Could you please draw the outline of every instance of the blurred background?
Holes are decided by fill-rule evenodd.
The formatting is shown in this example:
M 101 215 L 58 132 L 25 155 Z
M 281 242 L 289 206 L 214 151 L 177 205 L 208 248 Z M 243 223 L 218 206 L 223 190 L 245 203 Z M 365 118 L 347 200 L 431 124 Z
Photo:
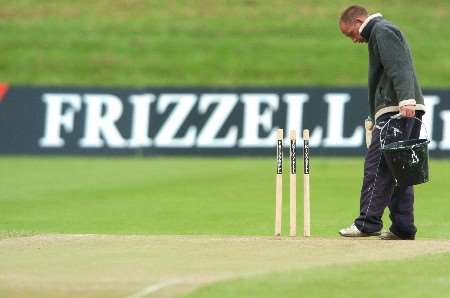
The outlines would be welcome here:
M 12 84 L 64 86 L 202 86 L 309 86 L 313 85 L 344 86 L 366 86 L 367 50 L 364 46 L 352 45 L 339 32 L 337 24 L 341 11 L 352 3 L 348 1 L 296 1 L 216 0 L 168 1 L 148 0 L 50 1 L 17 0 L 13 1 L 1 1 L 2 58 L 0 62 L 1 80 Z M 448 87 L 450 75 L 449 38 L 449 1 L 401 1 L 359 1 L 371 12 L 380 12 L 404 31 L 414 52 L 415 63 L 423 87 Z

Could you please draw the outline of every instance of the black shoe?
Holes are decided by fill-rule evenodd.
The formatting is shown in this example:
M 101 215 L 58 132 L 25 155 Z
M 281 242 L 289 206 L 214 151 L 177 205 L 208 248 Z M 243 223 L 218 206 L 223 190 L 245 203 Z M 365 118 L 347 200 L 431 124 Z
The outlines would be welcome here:
M 414 240 L 415 237 L 413 236 L 406 238 L 402 238 L 392 232 L 388 231 L 390 232 L 383 232 L 380 237 L 381 240 Z

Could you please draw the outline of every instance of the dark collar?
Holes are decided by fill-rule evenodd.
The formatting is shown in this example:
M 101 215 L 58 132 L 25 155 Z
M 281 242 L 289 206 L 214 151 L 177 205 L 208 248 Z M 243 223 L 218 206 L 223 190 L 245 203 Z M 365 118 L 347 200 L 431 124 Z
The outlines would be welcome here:
M 376 23 L 378 23 L 381 19 L 382 21 L 382 17 L 377 17 L 369 21 L 362 31 L 361 34 L 362 37 L 367 41 L 369 40 L 372 30 Z

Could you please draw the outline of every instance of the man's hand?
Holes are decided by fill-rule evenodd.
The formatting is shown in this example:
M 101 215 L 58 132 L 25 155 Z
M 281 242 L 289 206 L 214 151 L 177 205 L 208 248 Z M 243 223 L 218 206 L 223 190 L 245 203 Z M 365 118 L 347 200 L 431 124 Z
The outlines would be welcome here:
M 402 117 L 406 117 L 408 118 L 413 117 L 415 116 L 415 112 L 416 106 L 414 105 L 405 105 L 400 107 L 400 113 Z
M 367 148 L 369 148 L 372 141 L 372 136 L 373 128 L 374 124 L 373 123 L 370 119 L 366 119 L 365 122 L 366 140 L 366 144 Z

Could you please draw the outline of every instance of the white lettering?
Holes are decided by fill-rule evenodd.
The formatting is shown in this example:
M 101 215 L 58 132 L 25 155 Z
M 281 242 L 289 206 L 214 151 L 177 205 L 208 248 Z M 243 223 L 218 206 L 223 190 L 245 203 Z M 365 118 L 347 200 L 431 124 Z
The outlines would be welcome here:
M 422 125 L 421 132 L 421 136 L 425 138 L 425 136 L 429 138 L 431 142 L 429 143 L 428 148 L 431 150 L 436 149 L 437 145 L 435 141 L 433 140 L 432 139 L 433 133 L 434 111 L 434 106 L 435 106 L 440 102 L 440 98 L 437 96 L 424 96 L 424 101 L 426 109 L 426 113 L 424 114 L 423 119 L 424 125 Z
M 104 146 L 105 142 L 109 147 L 116 148 L 122 148 L 127 146 L 127 142 L 125 140 L 120 134 L 114 123 L 121 117 L 123 108 L 121 100 L 117 97 L 112 95 L 96 94 L 86 94 L 83 100 L 87 107 L 84 136 L 79 143 L 81 147 L 99 148 Z M 100 137 L 103 136 L 104 140 Z
M 355 130 L 352 136 L 348 138 L 343 138 L 344 118 L 344 104 L 350 100 L 350 94 L 345 94 L 333 93 L 325 95 L 325 100 L 329 106 L 328 114 L 327 133 L 327 138 L 324 139 L 324 147 L 358 147 L 362 145 L 363 141 L 364 128 L 362 126 L 358 126 Z
M 235 125 L 229 129 L 225 137 L 221 138 L 216 138 L 219 131 L 238 102 L 238 96 L 234 94 L 208 94 L 202 96 L 199 103 L 199 113 L 205 113 L 210 105 L 216 103 L 217 105 L 214 111 L 205 124 L 198 137 L 197 144 L 200 147 L 232 147 L 236 145 L 238 133 L 238 127 Z
M 273 113 L 278 109 L 279 103 L 279 99 L 277 95 L 273 94 L 243 94 L 241 99 L 244 104 L 243 125 L 243 135 L 238 144 L 242 147 L 269 147 L 273 145 L 276 139 L 276 128 L 272 128 L 272 123 Z M 261 125 L 264 131 L 269 136 L 261 138 L 259 135 Z M 264 104 L 269 105 L 262 114 L 260 113 L 261 105 Z
M 67 133 L 72 133 L 74 126 L 74 121 L 75 113 L 81 110 L 81 97 L 77 94 L 44 94 L 42 100 L 46 105 L 45 132 L 43 137 L 39 141 L 40 147 L 63 147 L 65 143 L 64 139 L 61 136 L 61 125 Z M 63 113 L 63 105 L 65 104 L 69 105 Z
M 441 119 L 442 117 L 443 123 L 443 127 L 442 125 L 443 131 L 443 136 L 442 140 L 439 145 L 439 148 L 442 150 L 450 150 L 450 111 L 441 111 L 440 114 Z
M 178 131 L 195 105 L 197 98 L 194 94 L 164 94 L 159 97 L 157 108 L 157 113 L 164 113 L 170 104 L 175 104 L 173 111 L 162 126 L 154 141 L 155 145 L 159 147 L 192 147 L 195 142 L 195 137 L 198 129 L 194 126 L 189 127 L 185 136 L 180 138 L 175 137 Z
M 150 117 L 150 107 L 151 103 L 155 101 L 155 96 L 151 94 L 145 94 L 141 95 L 136 95 L 130 96 L 129 102 L 133 105 L 132 122 L 131 133 L 131 137 L 129 141 L 129 147 L 134 148 L 144 147 L 148 147 L 152 145 L 152 141 L 148 136 Z
M 283 98 L 287 105 L 287 117 L 286 122 L 287 131 L 296 130 L 298 140 L 302 137 L 303 125 L 304 104 L 309 100 L 309 94 L 287 94 L 283 96 Z M 317 126 L 311 134 L 310 141 L 310 147 L 317 147 L 321 144 L 323 130 L 321 126 Z M 287 147 L 290 143 L 287 141 L 289 137 L 289 133 L 286 133 L 286 139 L 285 143 Z

